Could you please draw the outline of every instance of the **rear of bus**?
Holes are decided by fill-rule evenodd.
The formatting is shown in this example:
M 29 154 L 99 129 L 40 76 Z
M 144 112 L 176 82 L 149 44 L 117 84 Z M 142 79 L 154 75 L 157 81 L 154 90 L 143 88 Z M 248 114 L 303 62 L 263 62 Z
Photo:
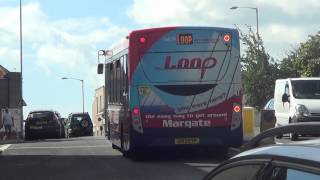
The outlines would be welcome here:
M 129 104 L 132 127 L 131 136 L 132 147 L 155 147 L 198 146 L 221 146 L 226 147 L 242 145 L 241 89 L 240 80 L 240 71 L 239 36 L 237 30 L 224 28 L 200 27 L 168 27 L 135 31 L 130 34 L 129 41 L 129 84 L 130 88 L 129 95 L 130 102 Z

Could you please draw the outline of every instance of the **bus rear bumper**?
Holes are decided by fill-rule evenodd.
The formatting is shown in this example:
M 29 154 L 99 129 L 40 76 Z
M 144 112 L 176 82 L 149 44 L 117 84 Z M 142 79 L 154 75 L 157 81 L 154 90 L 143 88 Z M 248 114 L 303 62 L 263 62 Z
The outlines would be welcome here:
M 242 129 L 240 128 L 231 133 L 229 129 L 226 134 L 225 130 L 219 131 L 215 133 L 208 133 L 204 135 L 199 136 L 195 135 L 185 135 L 181 136 L 181 133 L 178 137 L 173 135 L 171 136 L 152 135 L 148 133 L 143 134 L 135 133 L 133 135 L 132 142 L 132 146 L 137 148 L 160 147 L 177 147 L 192 146 L 207 147 L 211 146 L 216 147 L 238 147 L 242 145 L 243 141 L 242 133 Z M 214 131 L 216 130 L 211 130 Z

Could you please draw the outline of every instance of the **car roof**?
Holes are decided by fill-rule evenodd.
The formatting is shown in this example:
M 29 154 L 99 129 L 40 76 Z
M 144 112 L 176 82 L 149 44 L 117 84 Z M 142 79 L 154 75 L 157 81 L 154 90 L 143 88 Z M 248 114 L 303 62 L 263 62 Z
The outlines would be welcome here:
M 58 111 L 50 110 L 36 110 L 28 112 L 31 113 L 35 113 L 48 112 L 56 112 Z
M 250 156 L 261 155 L 273 157 L 275 156 L 280 157 L 292 158 L 297 159 L 307 160 L 315 162 L 320 163 L 320 139 L 316 139 L 318 140 L 312 140 L 308 142 L 306 141 L 302 143 L 279 144 L 277 144 L 269 146 L 261 147 L 245 151 L 233 157 L 234 158 L 246 157 Z
M 68 114 L 70 115 L 89 115 L 89 113 L 87 112 L 74 112 L 72 113 Z
M 278 79 L 275 81 L 279 81 L 292 80 L 320 80 L 320 77 L 305 77 L 303 78 L 292 78 L 282 79 Z

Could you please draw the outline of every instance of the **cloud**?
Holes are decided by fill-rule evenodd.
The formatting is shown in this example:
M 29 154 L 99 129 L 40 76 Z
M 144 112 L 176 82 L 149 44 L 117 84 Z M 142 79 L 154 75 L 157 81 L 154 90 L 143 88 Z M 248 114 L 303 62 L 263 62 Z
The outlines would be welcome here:
M 4 67 L 8 69 L 10 71 L 17 71 L 19 66 L 20 58 L 20 51 L 17 49 L 13 49 L 6 47 L 0 47 L 0 60 L 4 61 L 3 62 Z
M 216 5 L 223 0 L 214 1 L 216 2 L 210 1 L 186 0 L 174 0 L 176 1 L 168 0 L 155 0 L 151 1 L 147 0 L 134 0 L 133 6 L 128 10 L 127 14 L 138 23 L 144 25 L 184 25 L 193 24 L 204 25 L 211 24 L 218 21 L 219 22 L 223 21 L 225 12 L 222 8 Z M 220 3 L 221 5 L 226 3 Z
M 156 0 L 152 1 L 146 0 L 134 0 L 132 5 L 127 13 L 129 17 L 142 26 L 148 27 L 153 26 L 183 25 L 190 26 L 196 26 L 200 25 L 211 26 L 234 27 L 234 23 L 243 30 L 246 31 L 245 23 L 256 28 L 256 24 L 254 11 L 247 9 L 230 10 L 230 6 L 251 7 L 259 7 L 260 28 L 259 28 L 265 44 L 271 55 L 279 59 L 284 57 L 286 51 L 291 49 L 307 39 L 309 34 L 314 34 L 319 28 L 319 23 L 313 20 L 316 14 L 319 16 L 320 0 L 306 0 L 302 2 L 299 0 L 244 0 L 240 2 L 235 0 L 204 0 L 200 1 L 194 0 Z
M 39 71 L 50 73 L 57 70 L 67 72 L 73 72 L 79 74 L 83 74 L 88 71 L 85 67 L 96 66 L 96 59 L 97 49 L 104 48 L 126 34 L 129 31 L 125 28 L 114 25 L 108 18 L 104 17 L 99 18 L 97 17 L 75 18 L 53 20 L 41 10 L 40 2 L 33 2 L 23 5 L 22 13 L 23 19 L 23 33 L 24 55 L 28 59 L 27 62 L 32 63 L 39 67 Z M 0 64 L 8 64 L 19 59 L 19 8 L 6 7 L 0 9 Z
M 273 54 L 271 54 L 274 58 L 279 59 L 286 56 L 288 52 L 296 48 L 303 42 L 307 40 L 308 36 L 317 33 L 317 27 L 311 24 L 312 25 L 304 26 L 298 26 L 279 24 L 269 24 L 263 28 L 262 29 L 263 41 L 264 39 L 266 49 L 268 50 Z
M 284 12 L 290 15 L 307 15 L 307 14 L 311 15 L 317 13 L 319 13 L 320 3 L 320 1 L 318 0 L 302 0 L 304 1 L 298 0 L 255 0 L 258 5 L 261 6 L 266 5 L 279 8 Z
M 266 39 L 268 39 L 268 42 L 287 43 L 294 42 L 300 42 L 304 40 L 305 38 L 305 33 L 306 27 L 296 26 L 289 26 L 282 24 L 271 24 L 266 27 L 262 29 L 262 34 L 264 34 L 263 38 Z

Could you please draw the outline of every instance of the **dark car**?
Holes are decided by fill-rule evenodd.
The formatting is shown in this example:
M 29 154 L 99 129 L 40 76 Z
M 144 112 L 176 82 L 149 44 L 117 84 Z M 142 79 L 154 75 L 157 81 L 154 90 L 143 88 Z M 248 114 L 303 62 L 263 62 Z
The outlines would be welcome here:
M 320 123 L 306 123 L 302 124 L 292 124 L 268 130 L 263 132 L 243 146 L 242 152 L 229 160 L 221 164 L 207 175 L 203 180 L 237 180 L 241 179 L 256 180 L 319 180 L 320 178 L 320 153 L 320 139 L 316 139 L 284 144 L 274 144 L 274 136 L 278 136 L 278 135 L 292 132 L 305 133 L 313 133 L 317 132 L 319 135 Z M 260 146 L 264 139 L 264 145 L 265 146 L 256 148 L 258 146 Z M 268 143 L 265 139 L 268 138 Z
M 67 125 L 66 123 L 67 129 L 68 137 L 85 136 L 93 136 L 93 124 L 89 115 L 86 111 L 85 113 L 71 113 L 68 118 L 67 121 Z
M 274 98 L 273 98 L 271 99 L 270 99 L 264 107 L 263 109 L 266 110 L 274 110 Z
M 60 115 L 57 111 L 47 110 L 44 110 L 40 111 L 31 111 L 28 115 L 27 119 L 25 121 L 25 139 L 30 140 L 28 139 L 41 138 L 60 138 L 65 136 L 65 132 L 63 120 Z

